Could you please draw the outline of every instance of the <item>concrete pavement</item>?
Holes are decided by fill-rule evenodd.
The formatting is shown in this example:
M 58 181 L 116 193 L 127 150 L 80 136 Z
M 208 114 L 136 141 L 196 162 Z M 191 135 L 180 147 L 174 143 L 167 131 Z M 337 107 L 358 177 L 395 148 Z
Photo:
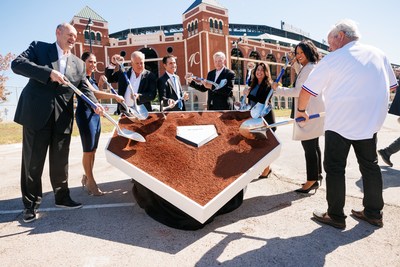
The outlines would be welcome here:
M 325 191 L 325 181 L 315 195 L 303 196 L 292 192 L 305 180 L 305 171 L 303 151 L 300 142 L 290 140 L 292 128 L 289 124 L 278 128 L 277 135 L 283 145 L 281 155 L 272 165 L 273 174 L 269 179 L 256 180 L 248 185 L 243 205 L 231 213 L 218 217 L 210 224 L 198 231 L 185 231 L 173 229 L 156 222 L 137 206 L 131 193 L 132 185 L 126 175 L 106 162 L 103 150 L 111 134 L 102 135 L 95 164 L 95 175 L 100 188 L 109 193 L 102 197 L 90 197 L 81 189 L 80 180 L 82 174 L 81 159 L 82 152 L 79 138 L 73 138 L 70 157 L 70 186 L 73 199 L 84 203 L 84 208 L 77 210 L 61 210 L 54 207 L 54 198 L 50 185 L 47 165 L 42 178 L 44 197 L 37 221 L 27 224 L 22 222 L 19 180 L 21 153 L 21 144 L 0 146 L 0 266 L 128 266 L 338 266 L 400 266 L 400 200 L 399 196 L 400 178 L 400 153 L 392 156 L 393 168 L 387 167 L 379 158 L 384 180 L 384 228 L 378 229 L 364 222 L 360 222 L 349 216 L 346 230 L 342 231 L 311 221 L 313 209 L 326 210 Z M 362 184 L 355 155 L 351 152 L 348 159 L 346 188 L 347 194 L 345 211 L 348 215 L 351 209 L 362 207 Z M 388 115 L 384 126 L 378 135 L 378 148 L 384 147 L 398 137 L 400 126 L 396 117 Z M 321 147 L 325 140 L 321 137 Z

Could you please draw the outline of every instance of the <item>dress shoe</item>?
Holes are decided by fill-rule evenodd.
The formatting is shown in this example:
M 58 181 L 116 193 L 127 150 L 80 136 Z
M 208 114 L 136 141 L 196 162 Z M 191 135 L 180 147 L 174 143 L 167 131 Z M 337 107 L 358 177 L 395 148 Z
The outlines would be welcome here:
M 23 220 L 25 223 L 29 223 L 34 221 L 35 219 L 36 221 L 36 210 L 34 209 L 30 209 L 30 208 L 28 209 L 24 209 L 23 216 Z
M 314 211 L 313 214 L 314 219 L 319 222 L 332 226 L 339 229 L 345 229 L 346 227 L 346 226 L 345 222 L 341 222 L 333 219 L 325 212 L 326 213 L 322 212 Z
M 294 191 L 298 193 L 303 193 L 308 194 L 311 190 L 315 190 L 314 194 L 315 192 L 316 194 L 317 189 L 319 188 L 319 184 L 318 181 L 315 181 L 310 187 L 306 189 L 300 188 Z
M 86 184 L 87 193 L 92 196 L 101 196 L 105 195 L 105 193 L 99 189 L 97 185 L 95 184 L 91 186 L 87 185 Z
M 393 163 L 390 160 L 390 155 L 388 155 L 388 153 L 383 149 L 379 150 L 378 149 L 378 153 L 381 157 L 384 162 L 391 167 L 393 167 Z
M 63 199 L 59 201 L 56 200 L 56 204 L 55 202 L 56 207 L 72 209 L 77 209 L 82 207 L 82 204 L 74 201 L 68 196 Z
M 351 210 L 353 216 L 357 218 L 365 221 L 371 224 L 372 225 L 379 227 L 383 227 L 383 220 L 381 217 L 380 219 L 372 218 L 367 217 L 364 213 L 364 211 L 359 211 Z

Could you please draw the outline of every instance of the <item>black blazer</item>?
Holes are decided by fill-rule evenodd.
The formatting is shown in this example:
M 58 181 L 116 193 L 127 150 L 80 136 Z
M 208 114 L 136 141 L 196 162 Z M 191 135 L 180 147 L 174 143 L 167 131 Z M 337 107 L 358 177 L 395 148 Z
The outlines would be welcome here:
M 208 92 L 208 96 L 207 103 L 208 110 L 233 110 L 233 95 L 232 91 L 235 77 L 235 73 L 231 70 L 225 67 L 217 79 L 216 83 L 219 84 L 222 79 L 227 79 L 227 84 L 223 87 L 215 91 L 205 88 L 203 84 L 195 82 L 194 79 L 190 84 L 190 86 L 202 92 Z M 207 80 L 214 81 L 216 74 L 216 69 L 210 71 L 207 76 Z M 214 85 L 212 88 L 214 89 Z
M 51 44 L 47 43 L 34 41 L 30 44 L 29 48 L 12 61 L 11 67 L 14 73 L 28 77 L 29 81 L 20 95 L 14 119 L 14 121 L 22 125 L 35 130 L 43 129 L 53 112 L 55 116 L 55 128 L 58 133 L 71 134 L 74 116 L 73 103 L 74 91 L 70 88 L 50 80 L 50 74 L 53 69 L 59 71 L 58 56 L 57 48 L 55 43 Z M 77 87 L 94 102 L 98 102 L 86 83 L 85 65 L 83 61 L 71 53 L 67 60 L 65 75 L 71 83 Z
M 251 95 L 250 93 L 251 91 L 254 87 L 250 87 L 249 89 L 249 93 L 247 97 L 250 100 L 255 101 L 253 102 L 264 104 L 268 94 L 273 89 L 270 87 L 260 85 L 260 86 L 256 94 L 256 96 Z M 274 113 L 272 109 L 268 114 L 264 116 L 264 118 L 267 122 L 268 124 L 272 124 L 276 122 Z M 272 130 L 275 131 L 277 127 L 273 127 Z M 271 103 L 271 99 L 270 98 L 268 103 Z
M 161 111 L 164 107 L 168 106 L 168 99 L 178 100 L 178 97 L 174 89 L 173 81 L 170 78 L 166 71 L 158 80 L 157 82 L 157 86 L 160 100 L 160 105 Z M 186 109 L 184 101 L 182 101 L 183 105 L 182 110 L 177 105 L 172 109 L 169 111 L 185 111 Z M 177 76 L 178 77 L 177 81 L 176 81 L 180 91 L 181 95 L 183 95 L 182 87 L 180 82 L 180 78 Z
M 138 94 L 141 95 L 137 101 L 138 106 L 139 105 L 143 104 L 148 111 L 152 111 L 151 101 L 155 99 L 157 91 L 156 88 L 156 83 L 157 79 L 155 75 L 151 72 L 145 69 L 142 74 L 138 90 Z M 120 70 L 116 72 L 112 69 L 105 68 L 105 75 L 110 83 L 118 82 L 118 94 L 124 97 L 128 84 L 126 80 L 122 71 Z M 130 79 L 132 72 L 132 67 L 127 72 L 128 79 Z M 119 111 L 123 107 L 118 103 Z

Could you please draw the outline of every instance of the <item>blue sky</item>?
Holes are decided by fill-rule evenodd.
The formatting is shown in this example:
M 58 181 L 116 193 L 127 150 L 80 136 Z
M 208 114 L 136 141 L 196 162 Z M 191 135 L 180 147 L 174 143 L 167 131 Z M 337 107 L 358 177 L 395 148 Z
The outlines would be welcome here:
M 255 0 L 244 1 L 230 0 L 218 0 L 219 3 L 228 9 L 231 23 L 260 24 L 280 28 L 280 20 L 284 21 L 309 33 L 311 38 L 318 41 L 325 39 L 330 26 L 339 20 L 345 18 L 350 18 L 358 22 L 362 37 L 361 41 L 375 46 L 383 50 L 393 63 L 400 64 L 400 31 L 399 22 L 400 2 L 396 0 L 370 1 L 343 0 L 321 1 L 312 1 L 308 0 L 298 1 L 289 0 L 283 1 Z M 143 1 L 138 0 L 132 1 L 75 0 L 60 2 L 52 0 L 15 0 L 13 1 L 0 1 L 0 8 L 1 12 L 0 21 L 2 26 L 0 30 L 0 53 L 4 55 L 9 51 L 17 55 L 27 48 L 31 41 L 36 40 L 51 42 L 55 42 L 55 26 L 61 22 L 69 22 L 86 4 L 109 22 L 110 33 L 132 27 L 153 26 L 167 24 L 176 24 L 182 22 L 182 14 L 195 0 L 183 0 L 167 1 L 163 0 Z M 24 86 L 28 80 L 19 77 L 10 72 L 5 73 L 10 77 L 7 86 Z

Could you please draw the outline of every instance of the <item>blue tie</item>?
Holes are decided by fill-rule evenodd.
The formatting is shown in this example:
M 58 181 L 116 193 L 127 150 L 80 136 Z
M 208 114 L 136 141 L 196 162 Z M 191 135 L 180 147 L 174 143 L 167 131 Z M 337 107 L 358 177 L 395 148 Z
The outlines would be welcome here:
M 183 106 L 182 102 L 183 100 L 184 99 L 180 99 L 180 93 L 179 94 L 180 89 L 178 88 L 175 75 L 172 76 L 174 84 L 176 91 L 177 96 L 179 100 L 178 104 L 178 108 L 182 110 Z

